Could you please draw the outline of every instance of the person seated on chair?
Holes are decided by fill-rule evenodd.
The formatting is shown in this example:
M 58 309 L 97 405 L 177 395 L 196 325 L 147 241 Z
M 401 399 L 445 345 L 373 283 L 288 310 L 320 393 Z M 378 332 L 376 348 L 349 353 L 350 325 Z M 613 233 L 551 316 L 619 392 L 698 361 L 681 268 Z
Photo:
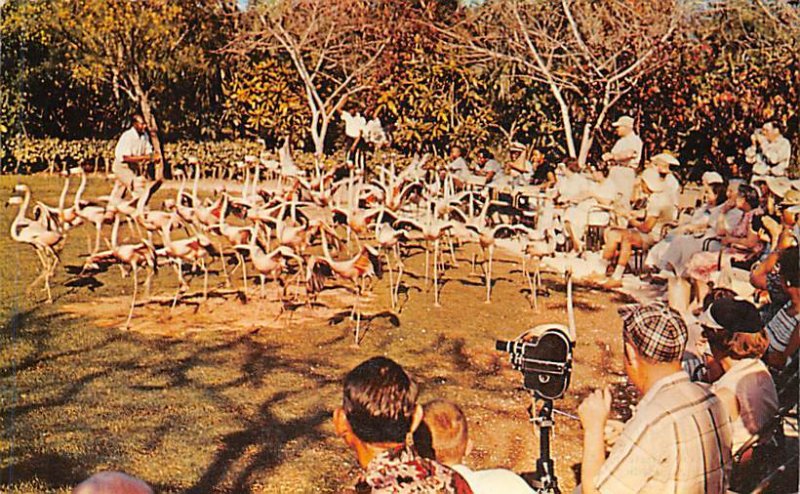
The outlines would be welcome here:
M 748 301 L 727 298 L 715 301 L 700 317 L 699 321 L 711 352 L 711 357 L 707 362 L 707 379 L 712 385 L 712 389 L 726 406 L 731 420 L 733 438 L 732 451 L 736 452 L 755 434 L 770 422 L 779 407 L 776 388 L 768 369 L 760 359 L 768 347 L 769 341 L 757 308 Z M 769 437 L 761 437 L 762 442 Z
M 764 359 L 772 367 L 781 368 L 785 367 L 788 360 L 795 355 L 800 347 L 800 261 L 798 257 L 798 247 L 794 246 L 782 252 L 779 260 L 781 277 L 784 285 L 784 289 L 789 296 L 789 300 L 766 325 L 766 329 L 769 339 L 769 347 Z
M 487 183 L 498 180 L 505 175 L 504 173 L 503 166 L 495 159 L 493 154 L 483 147 L 482 149 L 478 149 L 476 163 L 478 164 L 478 168 L 475 172 L 476 175 L 485 177 Z
M 687 339 L 687 328 L 680 314 L 660 301 L 646 305 L 635 304 L 621 307 L 624 368 L 629 380 L 643 395 L 632 418 L 625 424 L 609 455 L 605 457 L 605 428 L 611 407 L 612 396 L 608 389 L 594 391 L 579 405 L 578 412 L 584 431 L 580 493 L 657 492 L 661 494 L 682 493 L 723 493 L 727 490 L 731 465 L 731 430 L 726 409 L 720 399 L 704 384 L 691 382 L 680 366 Z
M 464 464 L 464 459 L 469 455 L 472 448 L 472 442 L 469 438 L 466 416 L 456 404 L 442 400 L 435 400 L 424 405 L 423 423 L 415 434 L 415 442 L 421 454 L 449 467 L 459 473 L 467 482 L 475 494 L 490 494 L 494 493 L 515 494 L 533 494 L 533 490 L 520 476 L 509 470 L 504 469 L 472 470 Z
M 376 356 L 365 361 L 350 371 L 344 379 L 342 406 L 334 411 L 333 418 L 335 431 L 354 452 L 364 471 L 354 487 L 357 493 L 419 493 L 423 492 L 471 494 L 472 490 L 463 478 L 454 470 L 437 462 L 421 457 L 413 445 L 413 434 L 421 422 L 423 415 L 422 407 L 417 402 L 418 388 L 416 383 L 399 364 L 385 357 Z
M 650 159 L 650 166 L 654 167 L 658 172 L 664 184 L 664 188 L 665 192 L 669 193 L 675 205 L 679 202 L 682 187 L 672 170 L 678 168 L 680 164 L 679 160 L 672 155 L 665 152 L 657 155 Z
M 617 261 L 610 278 L 605 281 L 604 285 L 611 288 L 622 286 L 622 276 L 631 256 L 633 247 L 646 248 L 654 244 L 660 240 L 662 227 L 676 218 L 676 204 L 672 202 L 669 193 L 665 193 L 664 184 L 657 170 L 652 167 L 644 170 L 640 178 L 641 190 L 647 198 L 644 219 L 630 218 L 628 224 L 628 228 L 614 228 L 606 230 L 605 244 L 603 250 L 603 259 L 610 265 L 616 257 Z M 626 215 L 624 211 L 617 214 Z

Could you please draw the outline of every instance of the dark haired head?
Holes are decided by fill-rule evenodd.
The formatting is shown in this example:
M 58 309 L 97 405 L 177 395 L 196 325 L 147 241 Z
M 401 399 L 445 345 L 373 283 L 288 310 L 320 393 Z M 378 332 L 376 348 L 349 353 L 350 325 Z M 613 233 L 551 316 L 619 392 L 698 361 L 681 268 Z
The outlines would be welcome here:
M 477 151 L 477 152 L 479 156 L 488 160 L 493 158 L 493 154 L 488 150 L 486 148 L 482 148 Z
M 350 371 L 345 378 L 344 385 L 343 409 L 353 433 L 362 441 L 368 443 L 402 443 L 411 429 L 415 412 L 418 393 L 417 385 L 398 363 L 384 357 L 373 357 Z
M 757 208 L 760 203 L 759 193 L 756 188 L 746 184 L 742 184 L 739 188 L 739 196 L 743 198 L 746 203 L 753 209 Z
M 720 206 L 726 202 L 727 198 L 727 184 L 723 183 L 715 183 L 710 185 L 710 188 L 715 197 L 715 206 Z

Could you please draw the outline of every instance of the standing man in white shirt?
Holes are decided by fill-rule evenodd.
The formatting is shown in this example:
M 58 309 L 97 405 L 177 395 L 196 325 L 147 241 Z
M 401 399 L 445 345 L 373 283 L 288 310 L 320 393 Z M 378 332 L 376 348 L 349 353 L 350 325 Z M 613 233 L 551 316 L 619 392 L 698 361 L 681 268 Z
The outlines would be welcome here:
M 776 124 L 772 122 L 767 122 L 751 136 L 752 146 L 745 151 L 747 162 L 753 164 L 753 175 L 765 175 L 784 176 L 790 163 L 791 153 L 791 144 L 781 133 Z
M 133 117 L 132 127 L 123 133 L 118 140 L 115 150 L 115 157 L 112 171 L 116 178 L 115 190 L 118 197 L 124 195 L 125 190 L 138 190 L 143 185 L 129 165 L 141 166 L 152 162 L 161 161 L 161 156 L 155 154 L 151 143 L 147 125 L 142 115 L 137 113 Z
M 610 152 L 605 152 L 601 159 L 609 165 L 609 173 L 607 179 L 616 189 L 621 198 L 623 204 L 630 202 L 636 178 L 636 172 L 642 155 L 643 142 L 634 131 L 634 119 L 629 116 L 622 116 L 612 124 L 616 131 L 619 138 Z

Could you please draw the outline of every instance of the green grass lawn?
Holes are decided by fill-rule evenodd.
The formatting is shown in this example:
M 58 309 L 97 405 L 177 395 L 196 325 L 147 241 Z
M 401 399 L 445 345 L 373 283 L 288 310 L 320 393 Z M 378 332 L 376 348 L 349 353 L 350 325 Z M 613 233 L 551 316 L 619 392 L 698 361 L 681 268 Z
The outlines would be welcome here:
M 373 323 L 360 348 L 353 348 L 349 321 L 333 324 L 326 320 L 269 331 L 193 333 L 189 336 L 169 338 L 98 326 L 89 311 L 77 316 L 59 309 L 67 304 L 95 302 L 130 293 L 130 280 L 122 280 L 116 267 L 97 276 L 95 284 L 80 283 L 61 266 L 54 281 L 54 305 L 46 304 L 40 289 L 26 295 L 26 286 L 36 275 L 36 258 L 31 248 L 13 243 L 7 233 L 14 207 L 0 214 L 0 245 L 5 256 L 0 267 L 0 315 L 4 324 L 0 336 L 0 410 L 3 422 L 0 449 L 0 490 L 11 492 L 67 492 L 79 481 L 100 470 L 122 470 L 146 480 L 159 492 L 341 492 L 358 472 L 355 459 L 333 432 L 329 416 L 341 398 L 340 381 L 346 371 L 374 354 L 386 354 L 406 366 L 421 383 L 423 401 L 438 397 L 459 401 L 467 412 L 476 449 L 469 461 L 474 466 L 506 466 L 520 471 L 533 469 L 538 445 L 528 423 L 520 376 L 501 363 L 503 357 L 493 350 L 493 338 L 511 338 L 534 323 L 565 320 L 563 295 L 556 292 L 544 302 L 547 310 L 540 314 L 533 313 L 500 263 L 494 304 L 483 304 L 480 277 L 469 282 L 465 265 L 443 287 L 443 309 L 433 309 L 429 294 L 414 290 L 397 326 L 385 322 Z M 577 291 L 579 331 L 585 335 L 576 352 L 576 366 L 571 395 L 558 405 L 573 412 L 582 395 L 601 383 L 619 381 L 618 325 L 611 296 Z M 570 468 L 580 460 L 580 432 L 576 423 L 561 422 L 554 448 L 564 491 L 574 486 Z M 81 265 L 90 228 L 83 227 L 71 233 L 62 254 L 65 266 Z M 23 177 L 36 197 L 54 205 L 62 184 L 60 177 Z M 197 311 L 216 310 L 251 311 L 256 306 L 233 299 L 198 306 Z M 176 286 L 173 273 L 166 268 L 157 276 L 156 291 L 169 292 Z M 5 204 L 18 177 L 0 176 L 0 201 Z M 109 184 L 94 178 L 87 196 L 107 192 Z

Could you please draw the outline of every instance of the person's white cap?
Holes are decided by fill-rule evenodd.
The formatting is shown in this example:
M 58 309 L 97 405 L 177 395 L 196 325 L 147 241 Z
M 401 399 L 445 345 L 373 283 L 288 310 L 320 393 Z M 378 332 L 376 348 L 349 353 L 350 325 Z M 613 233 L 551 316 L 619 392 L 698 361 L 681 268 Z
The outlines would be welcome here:
M 650 161 L 655 164 L 659 164 L 669 166 L 679 166 L 680 164 L 679 160 L 672 155 L 666 152 L 662 152 L 652 157 Z
M 767 177 L 766 180 L 767 186 L 771 193 L 779 197 L 783 197 L 791 188 L 791 184 L 789 180 L 784 177 Z
M 634 125 L 634 119 L 631 117 L 626 115 L 618 118 L 612 125 L 614 127 L 628 127 L 632 128 Z
M 711 185 L 720 183 L 724 183 L 724 179 L 719 173 L 712 171 L 706 171 L 702 176 L 702 183 L 706 185 Z
M 518 141 L 515 141 L 511 143 L 510 148 L 511 151 L 517 151 L 521 152 L 525 150 L 526 146 Z
M 659 192 L 663 190 L 664 186 L 664 182 L 661 178 L 657 170 L 653 168 L 646 168 L 642 173 L 640 178 L 647 186 L 652 192 Z

